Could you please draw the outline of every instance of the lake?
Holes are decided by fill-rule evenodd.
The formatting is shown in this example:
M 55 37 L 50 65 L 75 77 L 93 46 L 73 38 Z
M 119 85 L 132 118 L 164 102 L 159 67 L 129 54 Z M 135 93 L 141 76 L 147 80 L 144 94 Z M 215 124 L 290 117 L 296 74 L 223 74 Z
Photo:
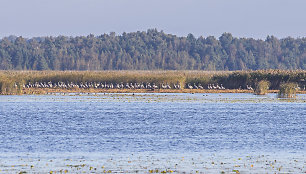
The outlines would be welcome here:
M 304 173 L 305 156 L 306 94 L 298 94 L 296 99 L 277 99 L 275 94 L 270 94 L 263 96 L 256 96 L 252 94 L 167 94 L 163 93 L 145 94 L 86 94 L 73 93 L 65 94 L 58 93 L 46 95 L 0 96 L 0 173 L 14 173 L 22 171 L 31 172 L 70 172 L 75 173 L 90 172 L 99 173 L 103 172 L 144 173 L 176 172 L 199 173 L 230 173 L 242 172 L 250 173 L 275 172 Z

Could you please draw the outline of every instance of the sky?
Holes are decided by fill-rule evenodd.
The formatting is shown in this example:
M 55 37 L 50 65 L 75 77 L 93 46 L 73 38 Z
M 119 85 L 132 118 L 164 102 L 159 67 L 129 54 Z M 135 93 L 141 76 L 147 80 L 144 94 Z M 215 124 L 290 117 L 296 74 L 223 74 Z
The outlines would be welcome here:
M 99 35 L 106 33 L 115 32 L 118 36 L 124 32 L 146 31 L 153 28 L 172 34 L 180 36 L 187 36 L 190 32 L 197 37 L 201 36 L 205 37 L 210 36 L 220 37 L 222 33 L 227 32 L 231 33 L 236 37 L 243 37 L 259 39 L 265 39 L 269 34 L 279 38 L 292 37 L 306 37 L 306 0 L 0 0 L 0 38 L 11 35 L 22 36 L 28 38 L 42 36 L 56 36 L 60 35 L 71 36 L 85 36 L 90 34 Z

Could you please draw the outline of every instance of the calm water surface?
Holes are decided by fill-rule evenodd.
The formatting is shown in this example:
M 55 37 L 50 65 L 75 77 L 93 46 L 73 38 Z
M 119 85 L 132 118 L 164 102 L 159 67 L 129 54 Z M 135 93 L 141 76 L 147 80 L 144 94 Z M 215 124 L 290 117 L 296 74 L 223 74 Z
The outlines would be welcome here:
M 222 152 L 249 153 L 284 152 L 302 155 L 304 162 L 306 136 L 305 132 L 306 118 L 306 95 L 299 95 L 297 100 L 277 100 L 275 94 L 270 94 L 266 96 L 255 96 L 251 94 L 114 94 L 81 95 L 71 94 L 62 95 L 61 94 L 50 95 L 0 96 L 0 153 L 5 154 L 15 153 L 19 154 L 28 153 L 43 153 L 47 154 L 70 153 L 80 154 L 93 153 L 148 153 L 154 154 L 163 153 L 171 154 L 198 153 L 217 153 Z

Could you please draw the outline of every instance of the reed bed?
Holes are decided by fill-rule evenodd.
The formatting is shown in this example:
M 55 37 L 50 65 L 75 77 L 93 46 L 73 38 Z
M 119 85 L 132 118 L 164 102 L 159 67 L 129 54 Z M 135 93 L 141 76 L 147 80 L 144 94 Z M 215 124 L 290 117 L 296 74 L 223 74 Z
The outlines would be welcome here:
M 167 84 L 171 85 L 176 84 L 181 84 L 182 89 L 187 88 L 187 84 L 194 84 L 196 85 L 201 84 L 205 89 L 210 84 L 222 84 L 227 89 L 246 89 L 247 84 L 248 85 L 255 88 L 258 83 L 263 80 L 269 82 L 270 86 L 269 90 L 279 90 L 281 83 L 295 83 L 301 90 L 305 90 L 306 80 L 306 70 L 297 70 L 293 71 L 283 70 L 259 70 L 257 71 L 0 71 L 0 89 L 1 94 L 18 94 L 22 93 L 22 88 L 23 84 L 39 82 L 63 82 L 67 83 L 69 82 L 80 83 L 91 82 L 120 83 L 144 83 Z
M 255 89 L 254 93 L 257 95 L 263 95 L 267 94 L 269 89 L 270 83 L 269 81 L 265 80 L 261 80 L 261 81 L 257 83 Z
M 279 98 L 296 98 L 296 93 L 299 87 L 298 86 L 296 83 L 283 83 L 285 84 L 281 84 L 280 87 L 278 95 Z

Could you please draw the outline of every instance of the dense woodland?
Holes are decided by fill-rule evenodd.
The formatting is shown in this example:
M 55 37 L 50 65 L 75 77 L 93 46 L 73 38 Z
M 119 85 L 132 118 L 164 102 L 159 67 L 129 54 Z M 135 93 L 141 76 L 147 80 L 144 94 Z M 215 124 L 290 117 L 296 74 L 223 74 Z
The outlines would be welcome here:
M 76 37 L 68 37 L 64 36 L 52 37 L 39 37 L 28 39 L 21 37 L 10 36 L 0 39 L 0 69 L 5 70 L 248 70 L 271 69 L 287 69 L 291 70 L 298 69 L 306 70 L 306 38 L 289 38 L 279 39 L 270 35 L 264 40 L 258 40 L 250 38 L 235 38 L 229 33 L 225 33 L 217 39 L 212 36 L 195 38 L 191 33 L 186 37 L 180 37 L 150 28 L 147 32 L 140 32 L 124 33 L 120 36 L 113 33 L 96 36 L 92 35 Z

